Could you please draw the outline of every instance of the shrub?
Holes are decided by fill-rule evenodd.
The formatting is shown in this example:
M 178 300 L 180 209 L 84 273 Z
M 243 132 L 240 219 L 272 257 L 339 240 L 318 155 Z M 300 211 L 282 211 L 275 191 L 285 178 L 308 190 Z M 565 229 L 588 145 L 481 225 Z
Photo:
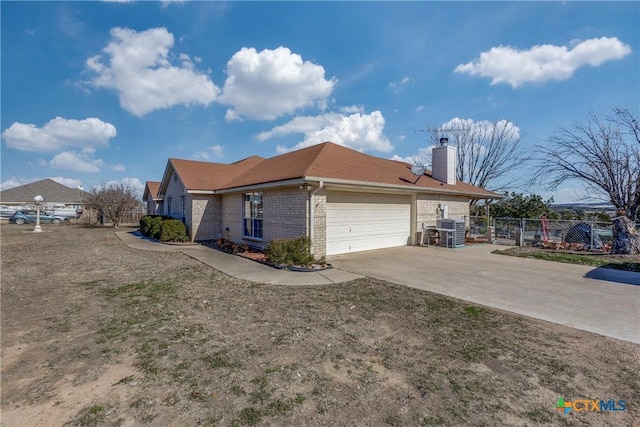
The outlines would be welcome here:
M 171 217 L 160 215 L 145 215 L 140 220 L 140 230 L 143 235 L 162 241 L 187 241 L 188 237 L 186 233 L 186 228 L 182 222 Z M 170 224 L 165 225 L 166 221 Z
M 149 237 L 156 238 L 156 239 L 160 237 L 160 230 L 161 224 L 163 220 L 169 218 L 159 215 L 144 215 L 140 220 L 140 230 L 142 234 Z
M 161 230 L 164 219 L 162 216 L 152 216 L 149 222 L 149 227 L 147 236 L 152 238 L 161 240 Z
M 216 247 L 225 252 L 233 254 L 249 252 L 251 248 L 248 244 L 236 243 L 227 239 L 222 238 L 218 238 L 215 242 Z
M 160 217 L 161 224 L 160 225 L 159 240 L 164 242 L 168 241 L 183 242 L 189 239 L 188 238 L 186 232 L 186 228 L 184 224 L 179 220 L 175 219 L 167 219 L 163 221 Z
M 82 214 L 78 220 L 78 223 L 84 225 L 93 227 L 99 225 L 99 213 L 97 210 L 89 208 L 85 208 Z
M 140 231 L 143 235 L 148 236 L 149 236 L 150 224 L 152 217 L 151 215 L 146 215 L 142 217 L 141 217 L 139 222 L 140 226 Z
M 265 249 L 265 253 L 267 257 L 267 261 L 274 264 L 285 265 L 296 265 L 305 266 L 311 264 L 314 260 L 311 250 L 311 240 L 307 237 L 304 236 L 293 239 L 276 239 L 270 242 Z

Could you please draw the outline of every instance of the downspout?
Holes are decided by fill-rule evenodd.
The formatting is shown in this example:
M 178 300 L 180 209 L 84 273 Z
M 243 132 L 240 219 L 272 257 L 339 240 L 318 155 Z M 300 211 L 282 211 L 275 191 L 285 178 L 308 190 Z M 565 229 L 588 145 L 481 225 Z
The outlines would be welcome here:
M 324 185 L 322 179 L 319 183 L 319 187 L 309 192 L 309 238 L 311 242 L 313 249 L 314 235 L 314 208 L 314 204 L 313 202 L 315 193 L 322 189 Z

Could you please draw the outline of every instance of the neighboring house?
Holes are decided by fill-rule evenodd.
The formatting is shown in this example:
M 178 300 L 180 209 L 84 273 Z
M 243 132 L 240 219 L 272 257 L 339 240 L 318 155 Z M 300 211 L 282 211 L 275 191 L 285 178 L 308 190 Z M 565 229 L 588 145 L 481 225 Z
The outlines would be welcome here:
M 157 196 L 160 185 L 160 182 L 154 181 L 147 181 L 145 185 L 143 196 L 143 201 L 146 202 L 146 213 L 149 215 L 154 215 L 159 212 L 162 212 L 162 199 Z
M 5 190 L 0 193 L 0 203 L 5 206 L 10 207 L 29 207 L 34 206 L 34 197 L 40 194 L 45 200 L 45 209 L 52 210 L 63 210 L 73 212 L 83 209 L 84 200 L 90 194 L 78 188 L 71 188 L 63 185 L 51 179 L 45 179 Z
M 409 164 L 372 156 L 331 143 L 320 144 L 267 159 L 254 156 L 229 164 L 169 159 L 157 194 L 152 196 L 162 200 L 162 210 L 157 212 L 183 220 L 193 241 L 221 238 L 263 247 L 273 239 L 307 236 L 311 238 L 313 254 L 318 257 L 415 243 L 416 233 L 424 225 L 434 225 L 444 209 L 450 218 L 469 219 L 469 201 L 476 199 L 496 199 L 501 195 L 455 180 L 455 148 L 444 144 L 434 149 L 434 171 L 415 176 Z

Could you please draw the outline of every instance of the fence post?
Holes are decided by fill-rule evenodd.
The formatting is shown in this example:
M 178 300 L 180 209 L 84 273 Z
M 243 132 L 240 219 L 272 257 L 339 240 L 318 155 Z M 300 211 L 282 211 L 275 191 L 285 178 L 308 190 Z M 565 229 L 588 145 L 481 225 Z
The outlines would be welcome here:
M 594 250 L 593 243 L 594 245 L 594 223 L 592 222 L 590 222 L 590 246 L 589 250 L 592 251 Z

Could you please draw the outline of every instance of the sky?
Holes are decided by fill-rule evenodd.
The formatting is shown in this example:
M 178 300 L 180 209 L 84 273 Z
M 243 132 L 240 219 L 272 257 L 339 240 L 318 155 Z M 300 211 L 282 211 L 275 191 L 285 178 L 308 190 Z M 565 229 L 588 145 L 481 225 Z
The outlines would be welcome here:
M 114 182 L 127 182 L 141 194 L 146 181 L 160 181 L 169 158 L 229 163 L 254 155 L 270 157 L 328 140 L 379 157 L 411 161 L 431 144 L 429 131 L 461 122 L 470 127 L 505 120 L 515 125 L 522 149 L 531 152 L 559 129 L 583 121 L 589 112 L 603 113 L 622 107 L 640 117 L 640 2 L 220 2 L 186 1 L 27 2 L 1 1 L 1 155 L 0 186 L 2 190 L 46 178 L 87 190 Z M 580 182 L 569 182 L 555 190 L 521 185 L 511 190 L 553 198 L 557 204 L 584 200 Z M 507 184 L 531 170 L 525 164 L 503 178 Z

